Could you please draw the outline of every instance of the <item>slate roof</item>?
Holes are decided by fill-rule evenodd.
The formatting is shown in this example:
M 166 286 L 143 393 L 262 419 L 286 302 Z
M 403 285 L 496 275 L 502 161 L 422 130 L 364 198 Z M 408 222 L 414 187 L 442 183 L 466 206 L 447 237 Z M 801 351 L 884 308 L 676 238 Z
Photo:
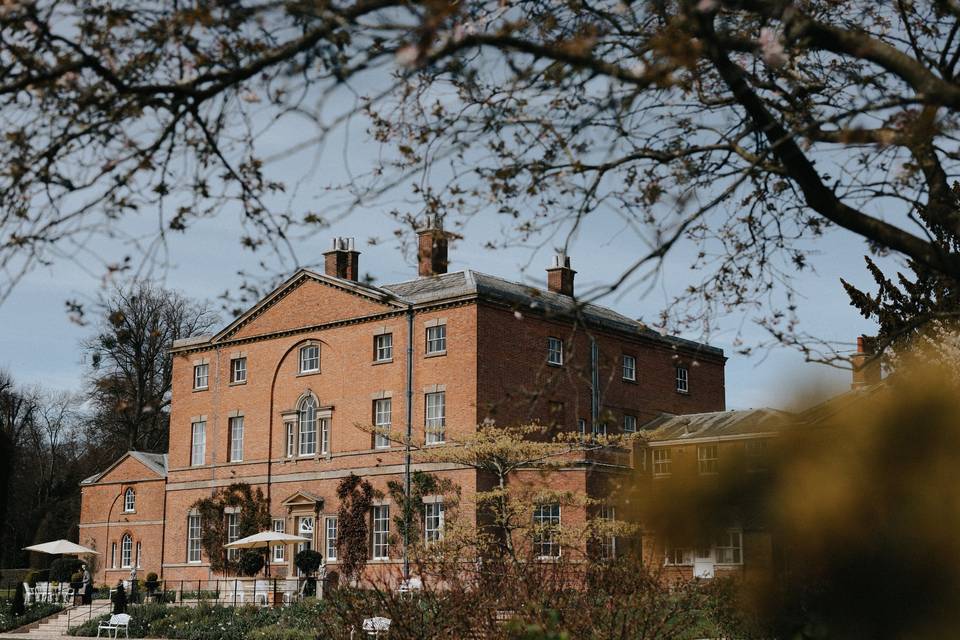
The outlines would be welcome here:
M 102 471 L 88 477 L 81 481 L 81 485 L 93 484 L 100 480 L 104 475 L 114 468 L 128 456 L 135 458 L 161 477 L 167 477 L 168 459 L 168 455 L 164 454 L 135 451 L 128 451 L 108 467 Z
M 788 426 L 793 423 L 791 414 L 774 409 L 763 408 L 757 409 L 714 412 L 683 415 L 674 415 L 664 414 L 643 425 L 643 430 L 649 433 L 647 440 L 652 443 L 668 441 L 688 440 L 767 433 L 775 432 Z
M 715 356 L 723 357 L 723 349 L 681 338 L 661 334 L 642 323 L 603 306 L 575 301 L 571 297 L 475 271 L 471 269 L 397 283 L 377 286 L 342 279 L 303 269 L 232 323 L 231 327 L 242 322 L 244 318 L 304 276 L 332 283 L 385 302 L 415 305 L 425 305 L 467 298 L 476 298 L 502 304 L 520 313 L 533 313 L 570 319 L 576 317 L 591 327 L 624 332 L 674 346 L 692 349 Z M 177 349 L 209 343 L 216 336 L 199 336 L 175 341 L 172 348 Z M 218 336 L 229 332 L 225 329 Z
M 610 329 L 641 335 L 654 340 L 695 349 L 722 356 L 722 349 L 677 337 L 662 335 L 642 323 L 603 306 L 575 301 L 571 297 L 471 270 L 446 274 L 382 286 L 400 299 L 413 304 L 423 304 L 474 295 L 481 299 L 504 304 L 517 311 L 564 317 L 579 317 L 595 327 Z

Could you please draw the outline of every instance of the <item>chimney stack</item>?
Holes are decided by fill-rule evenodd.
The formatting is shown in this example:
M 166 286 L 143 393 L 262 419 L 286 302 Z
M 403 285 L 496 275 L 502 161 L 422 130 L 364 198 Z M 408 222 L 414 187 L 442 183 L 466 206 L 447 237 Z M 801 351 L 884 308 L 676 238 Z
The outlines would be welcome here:
M 425 227 L 417 231 L 418 239 L 418 272 L 420 277 L 428 277 L 447 273 L 448 261 L 448 234 L 443 229 L 441 220 L 438 216 L 431 219 Z
M 574 294 L 574 279 L 576 272 L 570 266 L 571 262 L 569 257 L 563 254 L 556 254 L 553 260 L 553 266 L 547 268 L 548 280 L 548 289 L 553 292 L 572 297 Z
M 879 358 L 875 358 L 875 348 L 876 338 L 862 335 L 857 338 L 857 353 L 850 359 L 853 366 L 853 380 L 851 388 L 855 390 L 874 385 L 881 381 L 881 366 Z
M 359 280 L 359 252 L 354 249 L 354 238 L 336 237 L 332 239 L 332 249 L 324 253 L 325 261 L 325 272 L 328 276 L 355 281 Z

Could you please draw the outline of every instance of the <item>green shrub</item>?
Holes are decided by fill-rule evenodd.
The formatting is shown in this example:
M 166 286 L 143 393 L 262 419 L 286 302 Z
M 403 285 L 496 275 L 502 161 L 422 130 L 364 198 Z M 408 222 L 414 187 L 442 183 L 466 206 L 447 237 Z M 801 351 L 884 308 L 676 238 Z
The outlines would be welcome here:
M 12 612 L 14 616 L 22 616 L 25 612 L 25 589 L 22 582 L 18 582 L 17 585 L 12 607 Z
M 32 570 L 27 573 L 25 580 L 30 587 L 35 587 L 38 581 L 42 580 L 42 574 L 40 571 Z
M 77 572 L 81 571 L 82 567 L 82 562 L 77 558 L 68 558 L 64 557 L 53 561 L 50 566 L 49 573 L 49 580 L 59 582 L 66 582 L 70 581 L 72 575 Z
M 304 574 L 311 575 L 319 569 L 323 559 L 322 555 L 317 551 L 310 549 L 304 549 L 297 554 L 294 562 L 298 569 Z
M 113 613 L 116 614 L 125 613 L 127 610 L 127 605 L 128 603 L 126 591 L 121 581 L 119 582 L 112 598 L 113 608 Z
M 239 566 L 241 574 L 245 576 L 255 576 L 264 568 L 264 557 L 262 553 L 258 551 L 248 550 L 243 553 L 239 560 Z

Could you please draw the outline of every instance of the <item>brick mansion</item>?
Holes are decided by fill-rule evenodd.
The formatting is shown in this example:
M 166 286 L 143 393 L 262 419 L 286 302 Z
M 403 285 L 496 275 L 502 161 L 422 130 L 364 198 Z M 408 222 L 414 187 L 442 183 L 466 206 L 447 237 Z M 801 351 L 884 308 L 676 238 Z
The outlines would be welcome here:
M 546 269 L 546 290 L 470 270 L 447 272 L 448 236 L 439 228 L 427 228 L 418 233 L 418 278 L 394 284 L 367 285 L 359 277 L 359 255 L 351 239 L 335 238 L 322 273 L 302 269 L 215 335 L 180 340 L 174 344 L 169 450 L 163 453 L 128 452 L 111 466 L 83 482 L 79 543 L 100 551 L 95 581 L 114 584 L 135 566 L 169 580 L 215 579 L 200 541 L 203 524 L 191 505 L 218 489 L 240 481 L 262 490 L 269 504 L 273 530 L 305 536 L 331 567 L 337 565 L 337 484 L 350 474 L 360 475 L 386 496 L 386 482 L 404 478 L 405 452 L 398 434 L 411 433 L 417 446 L 442 446 L 462 440 L 487 424 L 510 425 L 536 421 L 570 431 L 613 434 L 655 428 L 663 437 L 601 460 L 586 456 L 553 475 L 550 484 L 599 498 L 608 479 L 655 478 L 686 473 L 714 473 L 724 468 L 730 448 L 758 454 L 769 435 L 758 412 L 725 412 L 724 351 L 708 345 L 664 335 L 610 309 L 577 301 L 570 258 L 560 256 Z M 695 570 L 697 562 L 709 561 L 710 569 L 740 571 L 750 562 L 752 544 L 768 554 L 767 544 L 742 527 L 733 526 L 708 552 L 666 548 L 659 556 L 665 564 Z M 387 544 L 399 506 L 378 498 L 370 511 L 369 567 L 398 571 L 400 560 Z M 412 467 L 450 480 L 460 488 L 462 505 L 486 485 L 478 471 L 451 463 L 415 462 Z M 560 527 L 588 517 L 584 512 L 542 504 L 533 517 Z M 426 503 L 424 536 L 442 535 L 443 503 Z M 270 550 L 271 575 L 294 573 L 291 549 Z M 680 429 L 678 418 L 698 416 Z

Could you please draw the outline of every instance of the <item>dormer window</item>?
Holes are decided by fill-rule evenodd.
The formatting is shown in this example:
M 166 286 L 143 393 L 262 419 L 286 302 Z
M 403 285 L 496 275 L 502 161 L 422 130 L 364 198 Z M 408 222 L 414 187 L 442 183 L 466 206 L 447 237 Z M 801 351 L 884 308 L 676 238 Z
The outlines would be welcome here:
M 133 488 L 127 488 L 124 494 L 124 512 L 135 512 L 135 492 Z
M 319 371 L 319 345 L 313 344 L 301 347 L 300 351 L 299 370 L 300 373 L 311 373 Z

